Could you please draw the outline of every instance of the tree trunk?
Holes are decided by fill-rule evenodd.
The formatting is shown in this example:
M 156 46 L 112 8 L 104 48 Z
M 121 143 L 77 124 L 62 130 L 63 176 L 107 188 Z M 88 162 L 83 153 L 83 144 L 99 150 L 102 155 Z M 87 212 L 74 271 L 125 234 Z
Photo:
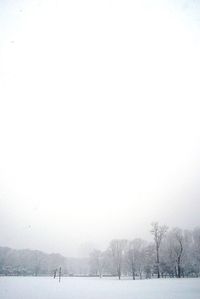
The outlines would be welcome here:
M 134 281 L 135 279 L 135 271 L 133 263 L 132 264 L 132 277 Z
M 120 281 L 121 278 L 121 270 L 119 266 L 118 271 L 118 277 Z
M 178 278 L 181 278 L 181 270 L 180 261 L 180 257 L 178 257 L 177 264 L 177 273 L 178 271 L 177 275 L 178 273 Z
M 157 278 L 160 278 L 160 273 L 159 260 L 159 249 L 157 245 L 156 248 L 156 256 L 157 270 Z

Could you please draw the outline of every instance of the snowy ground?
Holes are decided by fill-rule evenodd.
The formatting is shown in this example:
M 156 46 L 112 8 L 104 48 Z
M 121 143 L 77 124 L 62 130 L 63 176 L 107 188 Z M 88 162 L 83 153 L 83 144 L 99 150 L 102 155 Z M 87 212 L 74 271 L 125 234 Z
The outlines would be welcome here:
M 3 299 L 113 299 L 190 299 L 200 299 L 200 279 L 167 279 L 138 280 L 134 281 L 130 280 L 122 280 L 103 278 L 104 279 L 92 278 L 62 278 L 61 283 L 60 283 L 52 278 L 46 277 L 0 277 L 0 298 Z

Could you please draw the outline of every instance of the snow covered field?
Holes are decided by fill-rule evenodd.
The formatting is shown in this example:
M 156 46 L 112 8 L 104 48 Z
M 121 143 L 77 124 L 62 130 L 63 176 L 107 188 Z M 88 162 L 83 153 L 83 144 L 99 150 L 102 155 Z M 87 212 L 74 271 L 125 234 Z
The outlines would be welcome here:
M 200 279 L 166 279 L 138 280 L 134 281 L 130 280 L 123 280 L 119 281 L 116 279 L 105 278 L 101 279 L 95 278 L 62 278 L 61 283 L 58 282 L 58 279 L 54 280 L 53 278 L 45 277 L 0 277 L 0 298 L 3 299 L 112 299 L 110 298 L 117 299 L 200 299 Z

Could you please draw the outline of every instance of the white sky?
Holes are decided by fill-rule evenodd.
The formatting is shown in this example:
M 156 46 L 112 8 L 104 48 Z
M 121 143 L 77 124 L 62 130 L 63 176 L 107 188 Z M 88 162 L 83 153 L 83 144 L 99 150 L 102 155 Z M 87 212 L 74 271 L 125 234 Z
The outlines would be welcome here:
M 77 256 L 80 244 L 84 242 L 92 243 L 103 248 L 112 237 L 134 238 L 140 236 L 148 239 L 150 223 L 156 220 L 169 225 L 190 228 L 200 224 L 199 213 L 200 207 L 199 172 L 200 128 L 199 80 L 200 64 L 199 21 L 200 5 L 195 1 L 167 1 L 91 0 L 81 1 L 54 0 L 0 1 L 0 225 L 1 245 L 19 248 L 35 248 L 50 252 L 54 251 Z

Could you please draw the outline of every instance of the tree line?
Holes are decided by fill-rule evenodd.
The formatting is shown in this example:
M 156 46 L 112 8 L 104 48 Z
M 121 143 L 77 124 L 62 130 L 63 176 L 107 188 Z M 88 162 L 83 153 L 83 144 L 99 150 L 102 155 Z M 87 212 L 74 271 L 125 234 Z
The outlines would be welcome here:
M 73 258 L 65 257 L 59 254 L 49 254 L 36 250 L 17 250 L 5 247 L 0 247 L 0 275 L 29 275 L 34 276 L 43 275 L 54 276 L 56 269 L 62 268 L 62 275 L 67 276 L 99 276 L 100 278 L 104 276 L 115 276 L 121 279 L 121 277 L 132 277 L 133 280 L 138 279 L 149 279 L 155 277 L 159 278 L 162 277 L 200 277 L 200 227 L 190 230 L 184 230 L 180 228 L 174 228 L 170 229 L 166 226 L 156 222 L 151 225 L 150 231 L 152 237 L 151 241 L 147 241 L 140 238 L 136 238 L 131 240 L 121 239 L 115 239 L 111 240 L 106 250 L 93 249 L 87 258 Z
M 107 250 L 103 252 L 99 250 L 93 250 L 90 255 L 90 273 L 101 277 L 104 275 L 110 275 L 117 276 L 120 280 L 122 275 L 124 276 L 131 276 L 134 281 L 136 278 L 169 277 L 200 277 L 200 228 L 196 228 L 192 231 L 188 230 L 183 230 L 179 228 L 174 228 L 169 230 L 167 226 L 154 222 L 151 226 L 152 242 L 148 242 L 139 238 L 131 240 L 117 239 L 111 241 Z

